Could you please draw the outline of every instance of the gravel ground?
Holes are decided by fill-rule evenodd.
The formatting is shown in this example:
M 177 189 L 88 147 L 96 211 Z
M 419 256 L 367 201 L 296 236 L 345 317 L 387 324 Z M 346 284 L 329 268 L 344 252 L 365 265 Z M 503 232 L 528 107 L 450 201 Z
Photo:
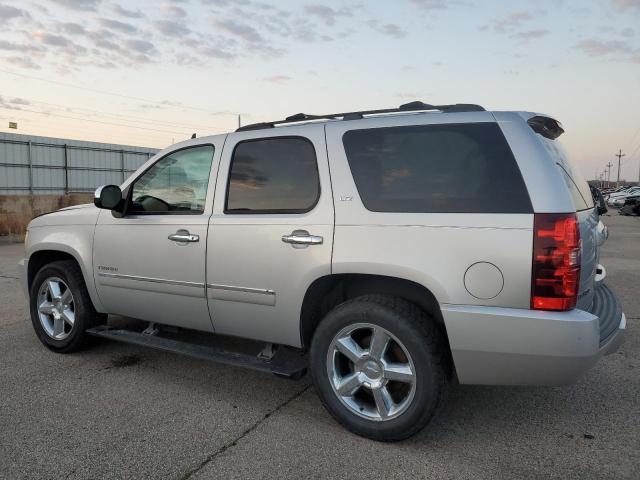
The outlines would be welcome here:
M 44 348 L 33 334 L 15 266 L 22 254 L 22 245 L 0 245 L 0 478 L 226 478 L 474 478 L 581 478 L 640 478 L 640 295 L 640 218 L 606 216 L 612 236 L 602 249 L 602 262 L 607 267 L 608 283 L 619 295 L 628 319 L 627 341 L 617 353 L 604 358 L 575 385 L 561 388 L 532 388 L 453 386 L 448 389 L 445 403 L 427 429 L 410 440 L 396 444 L 382 444 L 356 437 L 338 426 L 323 409 L 307 379 L 297 382 L 116 343 L 102 342 L 92 349 L 75 355 L 55 355 Z

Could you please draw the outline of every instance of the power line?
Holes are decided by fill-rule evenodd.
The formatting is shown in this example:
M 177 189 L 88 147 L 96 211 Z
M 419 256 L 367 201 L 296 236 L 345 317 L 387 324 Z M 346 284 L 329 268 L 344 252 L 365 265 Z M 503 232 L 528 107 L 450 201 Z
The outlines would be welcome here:
M 46 112 L 39 111 L 26 109 L 22 109 L 19 111 L 34 113 L 47 116 L 51 116 L 95 123 L 116 126 L 146 130 L 165 133 L 170 133 L 183 135 L 188 136 L 191 134 L 189 133 L 174 131 L 156 129 L 147 127 L 136 126 L 102 121 L 63 115 Z M 5 107 L 0 107 L 0 109 L 7 110 L 13 110 Z
M 141 97 L 132 96 L 101 90 L 91 88 L 43 78 L 24 74 L 10 71 L 4 69 L 0 69 L 0 72 L 7 74 L 49 83 L 92 92 L 100 94 L 141 101 L 163 106 L 164 107 L 170 106 L 204 112 L 214 115 L 237 115 L 237 112 L 216 112 L 209 110 L 182 104 L 179 103 L 175 105 L 161 102 Z
M 628 146 L 631 147 L 635 140 L 637 136 L 640 132 L 640 126 L 636 131 L 631 138 L 632 139 L 628 142 Z M 630 148 L 626 149 L 629 150 L 630 150 Z
M 160 120 L 150 119 L 144 117 L 133 115 L 126 115 L 107 112 L 80 107 L 72 107 L 65 105 L 58 104 L 40 101 L 24 97 L 14 97 L 34 103 L 49 106 L 58 107 L 65 111 L 74 110 L 81 114 L 84 111 L 108 117 L 114 117 L 122 119 L 127 122 L 129 117 L 133 121 L 151 124 L 155 124 L 160 126 L 179 127 L 186 127 L 207 130 L 211 130 L 228 131 L 228 128 L 192 124 L 168 122 Z

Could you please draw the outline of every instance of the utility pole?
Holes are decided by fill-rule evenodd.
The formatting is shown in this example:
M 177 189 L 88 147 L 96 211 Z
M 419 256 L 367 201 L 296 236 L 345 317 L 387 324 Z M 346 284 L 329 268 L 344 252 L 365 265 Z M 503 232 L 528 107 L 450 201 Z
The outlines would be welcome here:
M 238 114 L 238 128 L 241 128 L 241 116 L 242 115 Z
M 619 186 L 620 176 L 620 172 L 621 158 L 626 155 L 622 153 L 621 149 L 619 149 L 619 153 L 614 156 L 618 157 L 618 170 L 616 186 L 617 187 Z
M 610 187 L 610 179 L 611 167 L 614 165 L 610 162 L 609 161 L 606 165 L 607 169 L 607 186 Z

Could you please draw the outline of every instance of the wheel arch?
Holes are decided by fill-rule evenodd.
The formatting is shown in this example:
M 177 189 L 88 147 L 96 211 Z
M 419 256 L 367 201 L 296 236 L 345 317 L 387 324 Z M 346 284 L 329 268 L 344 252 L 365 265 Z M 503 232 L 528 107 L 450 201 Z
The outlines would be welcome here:
M 322 318 L 335 306 L 349 299 L 368 294 L 375 294 L 388 295 L 402 298 L 416 305 L 426 312 L 442 329 L 448 348 L 448 340 L 442 314 L 439 303 L 434 294 L 425 286 L 414 281 L 402 278 L 382 275 L 354 273 L 341 273 L 324 276 L 317 279 L 308 287 L 304 297 L 300 315 L 300 328 L 301 344 L 306 350 L 309 346 L 314 333 Z
M 98 312 L 104 312 L 96 291 L 93 277 L 82 261 L 80 254 L 68 245 L 51 244 L 43 244 L 36 250 L 32 250 L 29 255 L 26 267 L 27 285 L 28 291 L 30 291 L 32 283 L 38 271 L 44 266 L 56 261 L 67 260 L 71 260 L 76 262 L 82 272 L 83 278 L 92 303 Z

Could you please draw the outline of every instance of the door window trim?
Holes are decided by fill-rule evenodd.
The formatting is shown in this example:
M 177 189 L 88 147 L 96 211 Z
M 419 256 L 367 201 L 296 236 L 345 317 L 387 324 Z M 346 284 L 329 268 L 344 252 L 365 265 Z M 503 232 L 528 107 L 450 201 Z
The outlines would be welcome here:
M 287 135 L 277 136 L 259 137 L 238 141 L 235 145 L 231 153 L 227 175 L 225 196 L 223 213 L 226 215 L 253 215 L 286 214 L 305 214 L 310 212 L 315 209 L 319 202 L 322 190 L 318 165 L 318 157 L 314 142 L 310 138 L 300 135 Z M 267 140 L 274 140 L 277 139 L 300 139 L 305 141 L 310 144 L 313 150 L 315 162 L 315 168 L 317 183 L 317 194 L 314 202 L 308 209 L 282 209 L 260 210 L 232 210 L 228 209 L 228 205 L 231 177 L 231 172 L 236 151 L 239 145 L 246 143 Z
M 214 162 L 217 149 L 213 143 L 208 142 L 199 144 L 185 146 L 169 152 L 159 158 L 149 166 L 127 185 L 126 189 L 126 205 L 122 217 L 137 216 L 160 215 L 184 215 L 195 216 L 207 214 L 206 209 L 206 204 L 209 194 L 209 185 L 211 181 L 211 175 L 213 171 Z M 212 158 L 207 187 L 207 193 L 205 197 L 205 207 L 202 212 L 192 211 L 174 211 L 158 212 L 130 211 L 129 207 L 131 204 L 131 197 L 133 193 L 133 188 L 136 182 L 159 162 L 167 157 L 182 151 L 207 146 L 209 146 L 213 148 Z

